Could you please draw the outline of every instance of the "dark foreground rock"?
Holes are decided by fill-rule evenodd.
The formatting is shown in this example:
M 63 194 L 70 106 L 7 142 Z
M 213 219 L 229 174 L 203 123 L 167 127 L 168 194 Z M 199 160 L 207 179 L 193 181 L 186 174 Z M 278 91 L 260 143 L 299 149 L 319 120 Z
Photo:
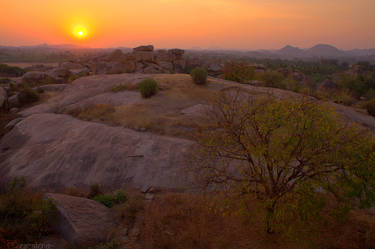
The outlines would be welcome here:
M 108 208 L 97 202 L 89 199 L 76 197 L 60 194 L 45 194 L 45 198 L 51 199 L 54 203 L 58 211 L 58 217 L 51 223 L 59 234 L 60 233 L 63 238 L 70 243 L 79 248 L 86 248 L 109 240 L 111 233 L 115 227 L 115 223 Z

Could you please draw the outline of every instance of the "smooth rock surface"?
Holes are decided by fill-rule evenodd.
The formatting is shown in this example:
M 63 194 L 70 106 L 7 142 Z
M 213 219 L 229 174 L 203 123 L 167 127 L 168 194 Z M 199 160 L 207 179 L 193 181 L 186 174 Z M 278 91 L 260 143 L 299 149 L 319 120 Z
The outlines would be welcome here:
M 51 190 L 58 190 L 73 186 L 85 188 L 95 183 L 113 188 L 128 186 L 139 188 L 145 185 L 151 185 L 159 188 L 182 189 L 190 186 L 191 180 L 189 173 L 185 171 L 188 166 L 190 155 L 190 149 L 193 143 L 188 140 L 151 134 L 118 127 L 113 127 L 97 123 L 82 121 L 67 115 L 55 114 L 34 114 L 17 123 L 12 130 L 3 137 L 0 142 L 0 172 L 3 180 L 10 179 L 16 176 L 25 176 L 29 185 L 40 189 Z
M 103 205 L 93 200 L 61 194 L 47 193 L 44 197 L 53 201 L 56 206 L 58 213 L 58 217 L 51 223 L 64 239 L 79 248 L 86 248 L 109 240 L 110 234 L 115 226 L 115 222 L 111 215 L 110 210 Z

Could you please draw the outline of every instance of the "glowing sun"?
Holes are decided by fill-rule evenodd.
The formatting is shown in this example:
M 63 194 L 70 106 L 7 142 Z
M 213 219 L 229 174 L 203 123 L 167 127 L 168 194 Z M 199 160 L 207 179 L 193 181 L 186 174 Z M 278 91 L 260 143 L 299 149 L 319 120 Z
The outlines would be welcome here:
M 82 39 L 86 37 L 87 35 L 87 30 L 83 27 L 79 26 L 81 27 L 75 27 L 74 31 L 73 32 L 73 33 L 77 38 Z

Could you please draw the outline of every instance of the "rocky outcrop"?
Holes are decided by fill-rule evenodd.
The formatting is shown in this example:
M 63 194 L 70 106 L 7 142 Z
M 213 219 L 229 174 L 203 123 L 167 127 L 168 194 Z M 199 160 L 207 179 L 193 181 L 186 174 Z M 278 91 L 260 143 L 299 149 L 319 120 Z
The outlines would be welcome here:
M 87 65 L 90 70 L 93 74 L 105 74 L 138 73 L 178 73 L 185 72 L 186 65 L 186 61 L 184 57 L 184 50 L 179 49 L 161 50 L 154 51 L 154 48 L 152 45 L 135 47 L 131 53 L 124 53 L 118 48 L 106 56 L 103 56 L 92 59 L 83 64 Z
M 72 74 L 68 69 L 62 67 L 58 67 L 48 71 L 46 72 L 53 78 L 61 81 L 62 82 L 66 82 L 70 78 Z
M 33 72 L 28 72 L 22 76 L 22 82 L 31 86 L 35 84 L 56 84 L 63 83 L 62 79 L 56 78 L 55 78 L 48 73 L 47 72 L 43 72 L 31 71 Z
M 100 243 L 107 242 L 111 233 L 115 227 L 115 223 L 108 208 L 97 202 L 89 199 L 76 197 L 60 194 L 54 194 L 50 193 L 43 196 L 47 199 L 50 199 L 55 204 L 58 213 L 57 218 L 51 221 L 54 228 L 67 241 L 79 248 L 85 248 L 96 245 Z
M 154 46 L 152 45 L 142 45 L 144 46 L 139 46 L 133 49 L 134 52 L 150 52 L 154 51 Z
M 36 64 L 38 65 L 33 65 L 25 68 L 24 70 L 28 72 L 35 71 L 42 72 L 46 72 L 54 68 L 52 67 L 54 66 L 48 66 L 41 64 Z
M 63 68 L 69 70 L 75 70 L 80 69 L 82 68 L 82 64 L 74 62 L 68 61 L 69 62 L 64 62 L 59 65 L 60 68 Z

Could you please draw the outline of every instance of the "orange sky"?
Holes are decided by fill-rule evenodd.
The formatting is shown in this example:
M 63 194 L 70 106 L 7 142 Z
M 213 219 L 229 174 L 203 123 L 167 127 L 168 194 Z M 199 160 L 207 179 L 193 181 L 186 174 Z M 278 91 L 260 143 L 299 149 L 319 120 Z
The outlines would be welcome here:
M 93 47 L 134 46 L 141 44 L 153 44 L 157 47 L 172 47 L 189 48 L 193 47 L 210 48 L 257 49 L 279 48 L 287 44 L 303 47 L 309 47 L 318 43 L 328 43 L 344 49 L 375 47 L 375 0 L 0 0 L 0 45 L 24 45 L 45 43 L 52 44 L 73 44 Z M 75 26 L 83 26 L 87 31 L 87 38 L 79 40 L 72 35 Z

